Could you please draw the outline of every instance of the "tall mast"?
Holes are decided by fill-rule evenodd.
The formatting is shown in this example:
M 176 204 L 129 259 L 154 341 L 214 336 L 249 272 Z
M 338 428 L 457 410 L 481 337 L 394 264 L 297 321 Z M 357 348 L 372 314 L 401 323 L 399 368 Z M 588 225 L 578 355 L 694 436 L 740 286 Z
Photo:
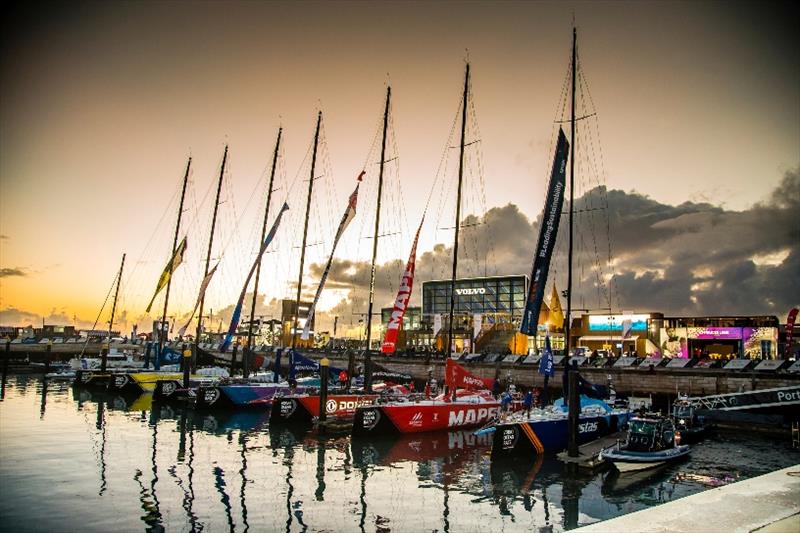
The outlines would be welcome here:
M 244 377 L 248 377 L 249 373 L 249 355 L 252 348 L 252 342 L 253 336 L 252 325 L 254 320 L 261 265 L 261 256 L 258 261 L 258 265 L 256 269 L 248 330 L 247 344 L 247 348 L 243 357 L 243 373 Z M 282 126 L 279 130 L 274 152 L 266 202 L 265 211 L 262 227 L 261 238 L 259 242 L 259 246 L 263 243 L 266 234 L 267 224 L 270 207 L 277 162 L 282 133 Z
M 575 106 L 576 80 L 577 73 L 576 48 L 577 37 L 576 28 L 573 27 L 571 98 L 571 112 L 570 171 L 569 230 L 567 305 L 567 313 L 565 317 L 565 349 L 564 353 L 566 362 L 564 371 L 569 389 L 569 395 L 565 395 L 564 401 L 568 401 L 568 456 L 573 457 L 578 457 L 578 440 L 580 405 L 579 394 L 576 390 L 578 382 L 577 370 L 571 373 L 570 356 L 569 358 L 572 300 L 573 234 L 574 202 L 574 193 L 575 133 L 576 129 Z
M 572 59 L 571 69 L 572 73 L 571 86 L 571 121 L 570 155 L 569 159 L 570 165 L 570 175 L 569 220 L 568 268 L 567 299 L 567 312 L 564 319 L 565 341 L 565 356 L 569 357 L 572 298 L 573 243 L 574 194 L 575 134 L 576 129 L 575 116 L 576 66 L 576 45 L 577 37 L 576 28 L 573 27 L 573 36 Z
M 452 273 L 450 287 L 450 291 L 451 295 L 449 313 L 449 324 L 448 339 L 446 351 L 446 358 L 450 358 L 452 351 L 452 342 L 454 326 L 455 286 L 457 275 L 458 252 L 460 221 L 461 195 L 463 179 L 464 154 L 465 146 L 465 132 L 468 102 L 470 66 L 467 62 L 466 69 L 463 98 L 461 135 L 458 178 L 454 245 Z
M 160 360 L 163 347 L 165 334 L 163 330 L 163 325 L 166 319 L 172 278 L 171 274 L 167 282 L 163 311 L 161 321 L 159 325 L 158 348 L 154 366 L 156 370 L 160 369 Z M 180 226 L 183 210 L 185 195 L 192 158 L 189 156 L 183 181 L 181 197 L 179 205 L 177 220 L 172 249 L 172 254 L 170 257 L 174 256 L 178 241 Z
M 127 254 L 123 253 L 121 264 L 117 277 L 117 281 L 109 325 L 109 331 L 108 335 L 109 343 L 109 350 L 110 348 L 110 343 L 112 332 L 119 290 L 121 282 L 124 266 L 126 255 Z M 101 372 L 105 373 L 107 366 L 107 350 L 104 349 L 101 361 Z
M 373 245 L 368 309 L 366 331 L 365 376 L 365 387 L 367 392 L 371 392 L 371 356 L 370 351 L 372 316 L 374 300 L 375 271 L 378 243 L 378 236 L 380 220 L 380 211 L 383 181 L 388 124 L 388 120 L 392 87 L 388 86 L 383 121 L 383 130 L 381 150 L 377 196 L 377 204 L 373 240 Z
M 225 145 L 223 158 L 219 175 L 211 226 L 207 250 L 207 254 L 205 263 L 203 279 L 208 275 L 210 264 L 213 243 L 220 196 L 228 152 L 228 145 Z M 196 367 L 197 361 L 197 346 L 199 342 L 202 331 L 202 326 L 204 306 L 205 292 L 204 290 L 200 300 L 199 309 L 199 313 L 197 323 L 194 347 L 193 362 L 193 367 Z
M 314 139 L 314 144 L 311 167 L 307 197 L 307 201 L 303 237 L 301 250 L 300 265 L 297 288 L 296 304 L 292 332 L 291 347 L 293 351 L 296 344 L 296 332 L 298 325 L 303 274 L 308 227 L 313 185 L 315 178 L 315 170 L 319 137 L 319 133 L 321 122 L 322 112 L 319 110 Z

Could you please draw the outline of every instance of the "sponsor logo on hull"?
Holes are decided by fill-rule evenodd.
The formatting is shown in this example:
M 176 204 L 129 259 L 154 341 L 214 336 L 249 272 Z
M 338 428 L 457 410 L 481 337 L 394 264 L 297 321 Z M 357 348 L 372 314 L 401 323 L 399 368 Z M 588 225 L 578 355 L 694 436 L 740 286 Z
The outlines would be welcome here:
M 216 388 L 211 388 L 206 390 L 205 389 L 203 396 L 203 400 L 206 404 L 211 405 L 215 403 L 219 399 L 220 395 L 220 390 Z
M 172 395 L 175 391 L 176 390 L 176 386 L 175 382 L 170 381 L 162 384 L 162 388 L 161 389 L 162 393 L 164 396 L 168 396 Z
M 281 399 L 279 403 L 279 413 L 281 417 L 285 418 L 289 418 L 295 411 L 297 407 L 297 402 L 293 399 Z
M 487 420 L 491 417 L 496 417 L 499 413 L 499 407 L 482 407 L 480 408 L 470 408 L 450 411 L 448 421 L 448 427 L 459 427 L 467 425 L 474 425 Z
M 377 425 L 380 420 L 381 414 L 379 409 L 365 409 L 363 412 L 362 423 L 364 430 L 371 430 Z

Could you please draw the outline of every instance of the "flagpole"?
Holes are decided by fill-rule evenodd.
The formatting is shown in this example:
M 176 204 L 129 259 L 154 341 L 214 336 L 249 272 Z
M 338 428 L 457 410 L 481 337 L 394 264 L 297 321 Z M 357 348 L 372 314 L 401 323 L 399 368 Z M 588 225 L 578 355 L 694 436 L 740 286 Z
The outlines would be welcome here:
M 255 315 L 255 311 L 257 300 L 257 294 L 259 283 L 261 262 L 261 258 L 259 258 L 255 273 L 255 277 L 253 291 L 246 349 L 243 354 L 243 377 L 247 378 L 249 375 L 249 356 L 252 349 L 253 332 L 252 327 Z M 269 214 L 275 174 L 282 134 L 282 128 L 280 126 L 274 151 L 267 196 L 265 210 L 262 227 L 261 237 L 259 244 L 263 243 L 266 234 L 268 217 Z
M 218 211 L 221 190 L 228 153 L 228 145 L 225 145 L 223 158 L 219 175 L 211 226 L 204 270 L 203 281 L 208 275 L 216 222 Z M 202 326 L 205 295 L 205 290 L 200 298 L 199 309 L 194 346 L 193 355 L 191 365 L 192 369 L 196 369 L 198 358 L 198 345 L 202 331 Z M 183 385 L 188 388 L 188 382 Z
M 372 392 L 371 351 L 370 353 L 371 336 L 372 316 L 374 301 L 375 271 L 375 267 L 377 254 L 378 236 L 380 220 L 380 211 L 385 161 L 385 157 L 389 112 L 391 96 L 391 87 L 388 86 L 383 121 L 383 129 L 378 184 L 376 214 L 374 229 L 372 258 L 371 263 L 371 268 L 369 298 L 366 331 L 366 346 L 364 364 L 364 385 L 367 393 Z
M 163 330 L 164 324 L 167 314 L 172 277 L 171 272 L 167 282 L 164 304 L 161 320 L 159 324 L 158 345 L 158 349 L 156 353 L 154 364 L 154 370 L 160 370 L 160 360 L 163 348 L 165 334 Z M 182 190 L 172 248 L 173 258 L 177 247 L 185 195 L 192 158 L 191 155 L 188 159 L 183 180 Z

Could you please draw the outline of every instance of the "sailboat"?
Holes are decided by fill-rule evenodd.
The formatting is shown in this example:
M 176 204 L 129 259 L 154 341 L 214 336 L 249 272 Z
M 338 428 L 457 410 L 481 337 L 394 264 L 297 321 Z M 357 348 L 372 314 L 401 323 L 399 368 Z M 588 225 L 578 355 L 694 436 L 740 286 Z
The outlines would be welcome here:
M 365 364 L 365 391 L 351 392 L 347 383 L 345 391 L 335 391 L 327 395 L 325 405 L 326 416 L 334 417 L 340 420 L 352 418 L 357 408 L 373 405 L 380 395 L 388 392 L 403 393 L 409 391 L 403 387 L 388 387 L 382 383 L 373 391 L 372 384 L 372 366 L 369 356 L 372 308 L 374 299 L 374 280 L 381 211 L 380 210 L 382 194 L 391 98 L 391 86 L 387 87 L 384 111 L 377 191 L 376 217 L 374 231 L 369 306 L 367 314 L 367 348 Z M 307 424 L 321 415 L 320 394 L 315 391 L 311 393 L 289 395 L 275 400 L 270 419 L 271 423 L 286 423 Z M 303 333 L 307 334 L 312 313 L 322 288 L 333 258 L 333 250 L 325 269 Z M 334 248 L 343 228 L 349 220 L 350 210 L 349 207 L 342 219 L 334 244 Z M 349 206 L 355 211 L 355 197 L 358 187 L 351 198 Z M 358 181 L 366 172 L 362 171 Z
M 524 454 L 528 456 L 564 450 L 568 445 L 577 453 L 577 445 L 591 441 L 622 428 L 630 417 L 630 410 L 611 407 L 600 398 L 581 395 L 578 405 L 566 406 L 566 398 L 544 409 L 536 409 L 526 415 L 518 413 L 484 431 L 494 431 L 492 459 Z M 567 160 L 570 165 L 569 238 L 567 312 L 565 316 L 565 353 L 569 353 L 569 327 L 571 315 L 574 195 L 575 95 L 577 72 L 577 32 L 573 27 L 573 39 L 571 69 L 571 141 L 567 141 L 564 131 L 560 127 L 535 257 L 528 297 L 520 330 L 527 335 L 535 335 L 551 257 L 555 244 L 566 186 L 565 180 Z M 576 380 L 570 382 L 570 387 L 585 388 Z M 548 346 L 545 356 L 553 360 Z
M 246 379 L 224 382 L 201 386 L 196 391 L 195 404 L 197 408 L 216 408 L 220 407 L 237 408 L 269 407 L 276 394 L 290 392 L 291 385 L 286 381 L 276 380 L 279 364 L 275 364 L 275 373 L 258 380 Z M 317 119 L 314 140 L 308 191 L 303 242 L 301 253 L 296 308 L 299 309 L 309 214 L 314 183 L 322 115 L 320 110 Z M 274 236 L 283 213 L 288 209 L 288 205 L 284 203 L 283 207 L 276 218 L 272 228 L 262 242 L 259 257 L 248 275 L 232 318 L 222 349 L 224 351 L 231 342 L 236 331 L 243 301 L 250 278 L 256 272 L 261 257 Z M 299 354 L 294 353 L 298 320 L 296 312 L 292 338 L 292 350 L 290 354 L 290 367 L 295 368 L 302 358 Z M 297 383 L 302 387 L 318 384 L 318 381 L 309 382 Z M 276 163 L 273 159 L 273 171 Z M 277 148 L 274 156 L 277 157 Z
M 167 333 L 164 327 L 166 321 L 172 278 L 175 271 L 182 262 L 187 244 L 187 237 L 178 242 L 180 233 L 184 202 L 191 166 L 192 158 L 189 156 L 184 174 L 175 230 L 170 259 L 159 278 L 156 290 L 146 310 L 148 312 L 161 290 L 165 289 L 164 305 L 157 333 L 157 343 L 154 361 L 154 371 L 120 373 L 114 376 L 108 383 L 109 390 L 120 393 L 137 395 L 143 392 L 152 392 L 158 379 L 167 378 L 179 378 L 182 374 L 172 371 L 161 371 L 161 364 L 165 351 L 165 344 Z M 148 360 L 146 355 L 145 370 L 148 366 Z M 151 345 L 146 349 L 149 356 Z
M 74 372 L 63 373 L 63 378 L 73 377 L 75 386 L 94 387 L 107 387 L 112 376 L 108 371 L 109 366 L 113 369 L 133 369 L 141 365 L 134 362 L 132 356 L 121 354 L 109 354 L 110 348 L 103 347 L 100 358 L 88 358 L 80 355 L 71 361 L 71 365 Z M 111 337 L 121 281 L 124 268 L 126 255 L 123 254 L 120 268 L 115 279 L 116 286 L 109 325 L 108 339 Z M 49 379 L 62 377 L 59 373 L 55 376 L 48 374 Z
M 452 347 L 455 298 L 454 288 L 457 275 L 461 198 L 464 167 L 464 158 L 467 112 L 469 104 L 470 66 L 467 62 L 465 70 L 465 77 L 461 111 L 461 138 L 460 145 L 452 276 L 451 282 L 450 323 L 448 336 L 445 375 L 446 391 L 436 398 L 410 401 L 397 400 L 380 405 L 358 408 L 354 418 L 353 435 L 370 435 L 386 433 L 412 433 L 448 429 L 470 428 L 482 425 L 500 413 L 500 402 L 493 396 L 483 380 L 473 375 L 450 358 Z

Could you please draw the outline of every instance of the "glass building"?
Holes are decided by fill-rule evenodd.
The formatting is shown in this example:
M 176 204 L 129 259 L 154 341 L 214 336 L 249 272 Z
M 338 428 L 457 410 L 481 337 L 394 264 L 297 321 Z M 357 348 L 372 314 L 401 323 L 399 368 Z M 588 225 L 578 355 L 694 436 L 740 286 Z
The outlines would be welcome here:
M 497 323 L 501 322 L 519 324 L 523 314 L 528 285 L 528 277 L 523 275 L 512 276 L 457 279 L 455 285 L 455 299 L 454 316 L 459 317 L 471 317 L 477 313 L 481 313 L 486 321 Z M 451 280 L 424 281 L 422 285 L 423 299 L 423 317 L 426 322 L 433 320 L 433 315 L 441 314 L 444 321 L 450 312 Z

